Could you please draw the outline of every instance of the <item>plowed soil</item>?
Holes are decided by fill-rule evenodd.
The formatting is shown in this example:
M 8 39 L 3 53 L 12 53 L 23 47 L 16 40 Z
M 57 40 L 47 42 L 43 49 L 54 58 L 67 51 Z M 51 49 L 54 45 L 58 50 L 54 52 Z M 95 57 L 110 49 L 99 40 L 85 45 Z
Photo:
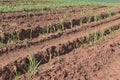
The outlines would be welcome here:
M 69 53 L 59 58 L 61 59 L 57 60 L 59 59 L 55 59 L 48 64 L 45 65 L 40 67 L 39 70 L 39 72 L 35 77 L 34 76 L 32 80 L 66 80 L 119 80 L 120 78 L 120 72 L 119 74 L 120 68 L 120 50 L 120 37 L 117 33 L 117 35 L 110 37 L 108 37 L 98 43 L 97 43 L 92 46 L 87 46 L 81 47 L 77 49 L 76 49 Z M 26 80 L 26 78 L 22 76 L 21 80 L 24 79 Z M 116 32 L 116 33 L 120 32 L 120 31 Z
M 40 11 L 18 12 L 0 13 L 0 20 L 1 18 L 0 25 L 0 62 L 0 80 L 11 80 L 16 79 L 16 72 L 19 73 L 19 79 L 22 80 L 119 80 L 120 76 L 119 75 L 119 71 L 116 70 L 119 69 L 119 59 L 120 39 L 119 32 L 120 26 L 120 7 L 113 10 L 111 6 L 98 6 L 82 6 L 66 8 L 50 10 Z M 41 62 L 38 67 L 38 72 L 30 78 L 29 75 L 29 69 L 30 61 L 29 54 L 33 54 L 37 63 Z

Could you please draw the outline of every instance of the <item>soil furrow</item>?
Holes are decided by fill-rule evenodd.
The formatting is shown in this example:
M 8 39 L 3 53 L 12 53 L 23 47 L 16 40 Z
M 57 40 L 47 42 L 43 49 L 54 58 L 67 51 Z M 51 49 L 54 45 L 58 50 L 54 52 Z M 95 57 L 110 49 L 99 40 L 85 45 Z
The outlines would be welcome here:
M 28 64 L 29 63 L 29 59 L 27 57 L 29 49 L 31 51 L 32 49 L 32 51 L 35 55 L 36 59 L 39 60 L 43 58 L 42 63 L 47 62 L 49 60 L 49 56 L 51 53 L 53 57 L 56 57 L 58 54 L 59 52 L 59 55 L 62 55 L 69 52 L 85 43 L 87 43 L 87 38 L 88 34 L 89 34 L 91 38 L 90 37 L 90 41 L 93 41 L 94 39 L 94 37 L 95 33 L 100 34 L 102 30 L 103 31 L 105 32 L 104 35 L 111 34 L 109 31 L 110 29 L 115 30 L 119 29 L 120 25 L 120 21 L 119 19 L 115 21 L 112 21 L 114 22 L 104 24 L 99 26 L 100 28 L 94 27 L 96 28 L 84 31 L 78 32 L 74 34 L 71 34 L 67 36 L 63 37 L 62 36 L 60 40 L 59 38 L 51 41 L 49 41 L 45 43 L 30 47 L 30 48 L 26 50 L 22 50 L 21 48 L 20 52 L 18 51 L 10 53 L 10 52 L 6 55 L 9 56 L 5 58 L 4 55 L 0 57 L 0 61 L 1 60 L 3 61 L 1 62 L 0 63 L 3 68 L 2 69 L 3 71 L 1 72 L 2 74 L 7 72 L 9 74 L 10 73 L 12 74 L 8 76 L 8 75 L 5 78 L 12 76 L 13 76 L 13 70 L 12 66 L 14 65 L 18 66 L 19 64 L 18 70 L 19 72 L 19 68 L 22 74 L 23 72 L 23 67 L 26 71 L 27 68 L 25 68 L 25 64 Z M 6 61 L 6 58 L 9 59 L 9 62 Z M 13 59 L 14 56 L 17 59 Z M 13 64 L 13 62 L 14 62 L 16 63 Z M 23 64 L 20 63 L 23 62 Z M 12 63 L 10 63 L 11 61 Z M 11 57 L 13 58 L 10 58 Z M 3 63 L 5 64 L 2 64 Z
M 39 70 L 39 73 L 33 78 L 30 80 L 39 80 L 44 79 L 42 80 L 61 79 L 67 80 L 72 79 L 74 79 L 79 80 L 77 79 L 85 80 L 83 79 L 90 80 L 116 80 L 120 78 L 119 75 L 119 70 L 120 68 L 118 67 L 120 64 L 119 65 L 120 59 L 119 61 L 120 53 L 120 38 L 118 34 L 116 35 L 118 36 L 112 36 L 111 38 L 107 38 L 98 43 L 91 47 L 86 47 L 78 48 L 78 49 L 73 51 L 68 54 L 65 55 L 59 58 L 61 59 L 56 63 L 56 59 L 52 61 L 51 65 L 48 64 L 44 66 L 41 66 Z M 29 78 L 24 77 L 26 76 L 20 76 L 21 80 L 24 79 L 28 80 Z M 46 71 L 42 72 L 41 71 L 42 69 Z M 49 68 L 52 66 L 54 68 Z M 119 33 L 120 33 L 120 32 L 116 32 Z
M 56 31 L 62 29 L 62 30 L 66 28 L 67 29 L 68 27 L 68 30 L 71 26 L 72 24 L 72 26 L 79 25 L 80 25 L 80 22 L 82 19 L 83 23 L 86 23 L 89 18 L 91 18 L 91 21 L 94 21 L 94 16 L 89 16 L 91 17 L 84 17 L 80 19 L 76 18 L 78 19 L 74 19 L 77 17 L 73 18 L 71 21 L 65 22 L 61 22 L 63 23 L 57 22 L 60 24 L 53 24 L 50 26 L 45 26 L 47 27 L 44 26 L 43 28 L 39 26 L 36 26 L 40 24 L 37 24 L 37 25 L 33 27 L 35 29 L 32 29 L 32 27 L 27 28 L 27 27 L 26 25 L 26 29 L 22 29 L 19 27 L 18 26 L 19 29 L 16 28 L 11 30 L 9 28 L 3 29 L 5 30 L 2 30 L 6 32 L 2 32 L 1 35 L 1 41 L 3 41 L 3 43 L 7 43 L 7 42 L 11 36 L 12 37 L 14 36 L 12 35 L 17 36 L 18 35 L 21 41 L 22 40 L 27 38 L 31 38 L 29 37 L 32 36 L 32 38 L 38 37 L 40 35 L 38 34 L 43 34 L 45 32 L 49 32 L 47 33 L 54 32 L 54 28 L 55 30 Z M 106 14 L 101 14 L 100 17 L 103 18 L 109 17 L 109 12 L 108 14 L 104 13 Z M 117 13 L 119 13 L 118 9 L 116 13 L 116 11 L 111 13 L 111 15 L 113 15 Z M 49 28 L 50 32 L 46 30 L 48 30 Z M 30 24 L 29 26 L 31 26 Z
M 112 17 L 106 19 L 100 20 L 96 22 L 92 22 L 87 24 L 84 24 L 84 25 L 80 27 L 78 26 L 74 28 L 68 30 L 60 31 L 56 33 L 53 33 L 48 35 L 48 34 L 43 36 L 46 36 L 44 37 L 40 37 L 30 40 L 27 41 L 25 40 L 21 42 L 15 42 L 12 44 L 10 44 L 9 48 L 8 45 L 3 45 L 3 47 L 1 47 L 1 53 L 4 53 L 8 51 L 12 51 L 17 49 L 24 48 L 28 45 L 29 46 L 35 45 L 39 43 L 40 45 L 40 43 L 44 43 L 44 42 L 49 40 L 53 40 L 60 37 L 64 37 L 62 36 L 73 34 L 80 31 L 84 31 L 91 28 L 98 27 L 100 25 L 107 23 L 109 23 L 118 19 L 120 19 L 120 15 L 119 14 Z
M 97 9 L 97 8 L 107 8 L 107 6 L 78 6 L 78 7 L 69 7 L 70 8 L 52 9 L 52 10 L 41 10 L 41 11 L 28 11 L 28 12 L 24 11 L 23 12 L 22 11 L 18 11 L 18 12 L 8 12 L 8 13 L 0 13 L 1 15 L 0 15 L 0 19 L 14 19 L 17 18 L 18 19 L 18 18 L 24 18 L 27 17 L 28 14 L 29 12 L 29 14 L 32 18 L 33 16 L 43 16 L 43 15 L 48 15 L 50 13 L 50 14 L 64 14 L 67 10 L 68 12 L 77 12 L 77 11 L 80 11 L 85 9 Z M 50 12 L 48 13 L 48 12 Z

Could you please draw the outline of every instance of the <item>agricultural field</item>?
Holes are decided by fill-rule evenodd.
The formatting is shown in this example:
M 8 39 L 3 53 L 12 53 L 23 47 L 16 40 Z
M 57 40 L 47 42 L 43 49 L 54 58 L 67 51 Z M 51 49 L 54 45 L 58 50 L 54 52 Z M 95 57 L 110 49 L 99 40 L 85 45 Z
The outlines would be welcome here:
M 4 0 L 0 2 L 0 80 L 120 80 L 120 40 L 120 8 L 119 4 L 96 2 L 85 2 L 78 0 L 73 1 L 69 0 L 29 0 Z

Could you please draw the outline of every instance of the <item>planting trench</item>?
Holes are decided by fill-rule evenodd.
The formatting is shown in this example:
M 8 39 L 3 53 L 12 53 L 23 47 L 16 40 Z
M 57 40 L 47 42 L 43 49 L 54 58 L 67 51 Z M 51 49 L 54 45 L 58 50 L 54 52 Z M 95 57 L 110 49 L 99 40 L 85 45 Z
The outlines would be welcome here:
M 111 22 L 105 23 L 101 25 L 97 26 L 93 28 L 81 31 L 74 32 L 70 34 L 67 34 L 61 37 L 55 38 L 57 39 L 47 41 L 41 44 L 38 44 L 34 46 L 32 46 L 26 50 L 24 49 L 18 50 L 11 52 L 10 52 L 7 54 L 3 54 L 0 58 L 0 60 L 3 60 L 0 62 L 1 68 L 2 66 L 1 71 L 1 76 L 5 79 L 7 79 L 14 76 L 14 73 L 13 66 L 17 66 L 17 71 L 21 73 L 21 74 L 28 70 L 29 61 L 28 56 L 28 52 L 32 50 L 32 52 L 33 52 L 35 56 L 37 61 L 40 61 L 38 60 L 43 59 L 41 63 L 42 64 L 46 62 L 48 62 L 50 55 L 51 53 L 53 58 L 57 56 L 59 52 L 59 55 L 62 55 L 68 53 L 74 49 L 80 47 L 82 44 L 87 43 L 88 43 L 87 40 L 87 36 L 90 35 L 90 37 L 89 41 L 93 42 L 92 41 L 94 40 L 94 36 L 96 32 L 98 36 L 98 39 L 101 37 L 99 36 L 102 31 L 104 31 L 104 34 L 102 35 L 112 34 L 108 31 L 112 30 L 114 31 L 119 29 L 120 27 L 120 20 L 118 19 L 116 20 Z M 9 59 L 9 62 L 6 60 Z M 8 55 L 7 56 L 7 57 L 4 56 Z M 13 58 L 14 56 L 14 60 Z
M 42 31 L 44 31 L 49 27 L 53 29 L 53 26 L 55 26 L 55 29 L 57 25 L 59 27 L 58 30 L 61 26 L 60 21 L 58 16 L 57 14 L 57 19 L 49 20 L 45 20 L 39 21 L 42 19 L 38 17 L 37 19 L 37 17 L 33 19 L 32 18 L 28 18 L 26 21 L 26 17 L 24 21 L 23 19 L 22 22 L 23 24 L 20 23 L 19 25 L 19 23 L 21 19 L 20 20 L 13 20 L 15 21 L 9 24 L 9 22 L 7 22 L 3 23 L 4 21 L 1 23 L 4 25 L 0 25 L 3 27 L 1 27 L 0 40 L 4 42 L 2 43 L 7 43 L 7 42 L 12 35 L 19 35 L 20 40 L 26 39 L 30 38 L 30 35 L 32 31 L 32 36 L 33 38 L 36 37 L 40 36 L 38 35 L 45 32 Z M 66 24 L 64 25 L 65 27 L 71 23 L 72 22 L 74 27 L 74 25 L 79 25 L 80 23 L 81 18 L 84 22 L 82 23 L 86 23 L 87 18 L 85 17 L 87 16 L 83 17 L 77 17 L 80 15 L 78 14 L 79 15 L 75 16 L 74 15 L 69 18 L 66 18 L 65 21 L 68 21 L 66 22 L 63 21 L 62 23 Z M 107 14 L 108 13 L 104 13 L 103 16 L 104 17 L 108 16 L 109 13 Z M 100 8 L 99 10 L 98 8 L 98 13 L 101 12 Z M 114 13 L 119 13 L 119 11 L 118 11 Z M 100 15 L 99 13 L 98 15 Z M 45 19 L 44 17 L 43 19 Z M 16 22 L 18 21 L 18 23 Z M 51 18 L 51 15 L 50 16 Z M 47 23 L 49 24 L 46 24 Z
M 49 40 L 55 40 L 53 39 L 61 37 L 65 34 L 67 34 L 67 35 L 72 33 L 75 32 L 84 31 L 88 29 L 93 28 L 96 26 L 98 26 L 102 24 L 109 23 L 118 19 L 120 19 L 120 15 L 118 14 L 115 15 L 115 14 L 111 14 L 113 15 L 115 16 L 113 16 L 106 18 L 103 19 L 96 22 L 97 21 L 85 24 L 83 24 L 83 25 L 79 27 L 80 26 L 73 26 L 72 29 L 69 30 L 69 26 L 72 26 L 70 25 L 66 25 L 65 27 L 66 29 L 62 31 L 59 31 L 55 33 L 48 34 L 44 34 L 45 37 L 40 36 L 36 38 L 34 38 L 31 40 L 24 40 L 20 42 L 18 41 L 14 41 L 14 43 L 12 44 L 10 44 L 9 48 L 7 44 L 6 46 L 5 43 L 2 48 L 1 46 L 1 54 L 6 52 L 11 51 L 22 48 L 25 48 L 27 46 L 31 46 L 39 43 L 39 44 Z M 73 20 L 74 24 L 76 21 L 74 22 Z
M 120 37 L 118 33 L 120 33 L 120 31 L 118 31 L 117 34 L 111 37 L 108 37 L 91 47 L 89 46 L 79 47 L 81 48 L 76 49 L 68 54 L 62 56 L 59 60 L 57 59 L 55 59 L 48 64 L 45 65 L 40 67 L 37 75 L 32 78 L 31 80 L 42 80 L 40 79 L 47 80 L 60 80 L 58 79 L 65 80 L 84 80 L 119 80 L 120 78 L 120 73 L 119 75 L 120 67 Z M 27 74 L 24 76 L 23 74 L 20 78 L 20 80 L 24 79 L 29 80 L 29 78 L 25 77 Z
M 27 13 L 28 15 L 28 12 L 31 17 L 36 16 L 45 16 L 50 14 L 53 15 L 60 14 L 64 14 L 66 12 L 74 13 L 79 12 L 86 9 L 88 10 L 89 9 L 93 9 L 106 8 L 110 8 L 107 6 L 103 6 L 99 5 L 101 6 L 96 5 L 98 6 L 92 5 L 94 6 L 87 5 L 89 6 L 78 6 L 74 7 L 62 8 L 58 9 L 46 10 L 41 10 L 35 11 L 37 10 L 33 11 L 20 11 L 16 12 L 15 10 L 15 12 L 1 13 L 0 14 L 1 14 L 0 17 L 2 19 L 6 19 L 4 20 L 9 19 L 16 19 L 23 18 L 27 18 Z
M 27 40 L 27 38 L 30 38 L 30 28 L 26 28 L 26 27 L 22 29 L 21 26 L 18 25 L 17 28 L 19 28 L 20 26 L 20 29 L 16 29 L 19 33 L 20 34 L 21 42 L 17 41 L 13 41 L 13 44 L 7 48 L 8 47 L 6 43 L 8 40 L 7 36 L 12 36 L 11 33 L 16 35 L 17 34 L 13 29 L 9 30 L 10 28 L 9 27 L 4 29 L 6 32 L 4 32 L 5 38 L 3 39 L 4 43 L 0 53 L 0 79 L 3 80 L 14 79 L 17 71 L 20 75 L 24 74 L 28 72 L 29 74 L 29 65 L 30 61 L 29 60 L 29 56 L 28 56 L 30 53 L 33 54 L 37 62 L 41 61 L 40 65 L 42 65 L 49 62 L 50 58 L 53 59 L 58 56 L 64 55 L 63 56 L 63 57 L 70 54 L 74 51 L 73 50 L 78 48 L 84 45 L 85 44 L 95 44 L 93 43 L 100 39 L 101 39 L 105 36 L 114 34 L 115 33 L 119 33 L 114 35 L 118 36 L 114 38 L 116 38 L 115 41 L 118 42 L 119 38 L 118 34 L 120 33 L 119 29 L 120 27 L 120 13 L 119 9 L 117 9 L 109 13 L 110 12 L 104 12 L 108 9 L 105 9 L 105 6 L 98 8 L 98 12 L 97 14 L 96 12 L 97 18 L 97 20 L 95 20 L 94 15 L 90 15 L 82 17 L 72 16 L 70 18 L 66 19 L 66 22 L 63 22 L 64 29 L 62 29 L 61 25 L 58 21 L 57 25 L 56 23 L 51 24 L 47 29 L 45 25 L 41 27 L 40 26 L 36 27 L 34 26 L 32 32 L 32 39 L 28 40 L 30 39 Z M 43 73 L 39 73 L 37 76 L 37 78 L 41 79 L 42 78 L 51 78 L 45 75 L 44 77 L 44 71 Z M 82 76 L 86 79 L 89 78 L 90 75 L 86 72 L 84 73 L 87 75 L 83 76 L 85 75 Z M 7 19 L 7 18 L 11 18 L 12 21 L 12 18 L 15 18 L 15 15 L 14 17 L 11 17 L 8 15 L 5 20 L 10 20 L 10 19 Z M 89 64 L 89 59 L 88 60 L 86 56 L 87 62 L 83 61 L 84 64 L 84 62 Z M 48 29 L 54 30 L 54 26 L 56 31 L 48 31 Z M 106 10 L 102 12 L 104 13 L 99 13 L 102 10 L 100 9 L 104 9 Z M 83 24 L 81 26 L 80 23 L 81 19 L 83 22 Z M 28 79 L 22 76 L 21 79 Z M 34 19 L 33 22 L 35 25 L 35 23 L 39 23 L 39 21 L 35 22 L 34 23 Z M 94 60 L 94 56 L 93 58 L 90 62 L 93 62 Z M 90 69 L 95 66 L 93 64 L 92 67 L 90 65 Z M 37 35 L 41 32 L 42 36 Z M 64 12 L 63 10 L 63 13 L 61 11 L 60 14 L 61 14 L 65 13 Z M 70 14 L 72 14 L 75 12 L 73 7 L 73 13 Z M 82 9 L 77 9 L 78 11 L 78 12 Z M 45 32 L 43 35 L 43 30 L 45 30 Z M 31 20 L 29 20 L 31 24 L 32 20 Z M 16 71 L 13 69 L 16 67 Z M 53 23 L 54 21 L 54 20 L 55 16 L 53 19 Z M 79 63 L 81 64 L 82 62 L 80 61 Z M 62 78 L 58 76 L 57 78 Z M 19 22 L 19 19 L 16 20 Z M 19 30 L 22 30 L 20 33 Z M 28 34 L 29 35 L 24 35 L 24 34 Z M 39 15 L 37 16 L 41 16 L 43 15 Z M 83 65 L 83 67 L 87 67 L 85 66 Z M 46 18 L 45 16 L 43 19 Z M 32 79 L 36 79 L 36 76 L 35 78 Z M 17 17 L 19 15 L 18 13 Z M 36 18 L 35 15 L 34 18 Z M 86 51 L 85 54 L 87 54 Z M 102 54 L 103 53 L 99 54 L 102 55 Z M 92 71 L 91 74 L 93 74 Z M 53 13 L 54 15 L 54 10 Z M 24 19 L 25 15 L 23 18 Z M 119 46 L 118 44 L 117 47 Z M 51 73 L 52 75 L 52 70 Z M 98 18 L 99 16 L 99 20 Z M 89 20 L 90 18 L 90 22 Z M 10 30 L 10 34 L 9 32 Z

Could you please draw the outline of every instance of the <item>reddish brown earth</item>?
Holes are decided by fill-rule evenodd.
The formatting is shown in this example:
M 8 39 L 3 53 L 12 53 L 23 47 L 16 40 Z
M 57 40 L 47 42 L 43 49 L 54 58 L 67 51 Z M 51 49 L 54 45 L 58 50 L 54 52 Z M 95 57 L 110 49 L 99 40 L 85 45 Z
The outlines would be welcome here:
M 120 37 L 117 33 L 116 35 L 107 37 L 103 40 L 97 43 L 92 46 L 83 46 L 77 49 L 76 49 L 69 53 L 63 56 L 59 57 L 58 56 L 59 60 L 57 59 L 53 59 L 52 61 L 45 65 L 40 67 L 39 70 L 38 74 L 31 79 L 34 80 L 119 80 L 120 78 L 120 59 Z M 21 80 L 30 80 L 24 77 L 26 76 L 21 76 Z M 120 33 L 120 31 L 115 32 L 118 33 Z
M 27 75 L 29 75 L 29 63 L 30 63 L 28 54 L 33 53 L 37 63 L 38 62 L 41 61 L 41 62 L 38 73 L 30 79 L 37 80 L 41 80 L 42 78 L 45 80 L 63 79 L 82 80 L 108 80 L 106 79 L 104 74 L 106 74 L 109 79 L 109 75 L 113 75 L 112 69 L 109 73 L 111 73 L 107 75 L 105 71 L 106 67 L 109 70 L 113 68 L 113 67 L 108 68 L 111 65 L 111 66 L 118 63 L 111 64 L 114 62 L 113 58 L 116 56 L 118 58 L 120 39 L 119 35 L 120 31 L 119 32 L 120 26 L 120 9 L 118 8 L 114 10 L 111 10 L 111 17 L 107 11 L 109 11 L 107 6 L 87 6 L 83 7 L 79 6 L 81 7 L 77 7 L 67 8 L 70 13 L 69 17 L 65 18 L 64 25 L 64 29 L 61 29 L 61 25 L 59 21 L 59 17 L 64 15 L 66 8 L 54 10 L 47 10 L 51 12 L 48 15 L 47 11 L 42 11 L 29 12 L 33 15 L 29 17 L 26 16 L 26 12 L 6 13 L 1 13 L 1 17 L 4 19 L 0 21 L 1 30 L 1 40 L 3 40 L 3 44 L 0 49 L 0 79 L 2 80 L 15 79 L 15 72 L 14 68 L 16 65 L 16 70 L 20 75 L 19 79 L 24 80 L 30 80 Z M 7 41 L 9 40 L 9 36 L 11 36 L 11 34 L 16 34 L 16 32 L 20 34 L 20 42 L 15 36 L 15 40 L 12 40 L 8 45 Z M 87 10 L 89 9 L 96 12 L 96 14 L 88 14 L 86 10 Z M 95 34 L 98 35 L 97 39 L 101 41 L 95 44 L 94 44 L 95 40 Z M 49 69 L 49 66 L 46 65 L 49 64 L 50 57 L 51 55 L 51 66 L 53 66 L 53 69 Z M 47 29 L 54 30 L 56 31 L 48 31 L 39 35 L 40 32 L 43 32 L 43 30 L 49 30 Z M 96 15 L 100 17 L 100 19 L 96 21 L 95 22 L 94 16 Z M 10 22 L 10 25 L 6 24 L 3 28 L 3 25 L 2 25 L 4 21 L 6 22 Z M 56 63 L 55 63 L 57 55 L 58 56 L 60 56 L 60 60 Z M 101 40 L 101 32 L 102 32 L 104 31 L 102 38 L 105 36 L 105 40 Z M 31 27 L 33 32 L 32 34 L 32 38 L 30 40 L 30 33 Z M 110 30 L 114 31 L 114 36 L 111 37 L 112 32 L 111 34 Z M 80 20 L 84 21 L 82 25 L 80 25 Z M 83 15 L 79 13 L 84 12 L 86 13 Z M 49 20 L 52 24 L 47 24 L 48 22 Z M 92 43 L 95 45 L 89 46 L 87 45 L 92 44 Z M 91 21 L 87 22 L 90 17 Z M 42 66 L 46 67 L 41 70 Z M 88 40 L 88 36 L 90 36 L 89 41 Z M 11 23 L 15 27 L 11 26 Z M 110 58 L 111 54 L 113 56 Z M 118 50 L 118 53 L 115 51 Z M 117 71 L 116 74 L 118 74 Z M 76 15 L 71 15 L 74 14 Z M 49 25 L 51 26 L 46 26 Z
M 29 45 L 39 42 L 35 40 L 36 41 L 33 41 L 34 39 L 32 41 L 30 40 L 29 42 L 29 39 L 31 30 L 30 28 L 32 27 L 27 28 L 27 26 L 22 28 L 24 28 L 23 30 L 21 27 L 17 27 L 19 26 L 18 24 L 14 30 L 13 27 L 13 26 L 7 27 L 9 26 L 5 27 L 0 27 L 3 28 L 1 33 L 1 39 L 5 44 L 2 44 L 5 46 L 1 49 L 1 53 L 3 53 L 10 50 L 15 50 L 16 46 L 17 47 L 21 48 L 26 46 L 26 41 L 28 44 Z M 44 27 L 42 30 L 41 27 L 36 25 L 37 26 L 36 28 L 34 24 L 33 26 L 34 20 L 33 22 L 29 22 L 27 23 L 32 23 L 32 24 L 28 24 L 32 26 L 33 24 L 32 32 L 32 38 L 37 37 L 38 37 L 39 40 L 39 33 L 41 33 L 41 31 L 44 31 Z M 11 43 L 13 45 L 9 47 L 8 48 L 6 44 L 8 40 L 10 39 L 8 38 L 12 35 L 10 34 L 14 34 L 16 36 L 18 34 L 20 35 L 20 39 L 23 39 L 23 41 L 19 43 L 19 42 L 18 40 Z M 110 20 L 101 21 L 100 19 L 101 22 L 98 22 L 97 25 L 101 24 L 102 23 L 107 22 L 118 19 L 119 17 L 119 15 L 117 15 L 119 13 L 119 9 L 117 10 L 116 10 L 112 12 L 114 16 L 115 14 L 116 16 L 113 17 L 115 18 L 111 18 Z M 79 23 L 81 19 L 78 19 L 80 18 L 74 16 L 72 19 L 72 15 L 70 18 L 72 20 L 73 26 L 73 27 L 77 25 L 79 25 Z M 69 29 L 71 25 L 71 24 L 70 22 L 66 22 L 65 24 L 64 22 L 65 29 Z M 35 22 L 37 24 L 38 22 L 41 26 L 43 24 L 40 24 L 40 22 L 42 23 L 46 21 L 41 20 L 43 21 L 39 21 Z M 86 21 L 84 20 L 87 20 L 86 15 L 84 18 L 83 16 L 83 21 L 85 21 L 85 22 L 82 23 L 86 23 Z M 103 16 L 102 14 L 101 16 L 104 20 L 104 16 L 105 18 L 107 18 L 106 15 Z M 60 26 L 59 24 L 58 27 L 57 26 L 54 26 L 58 28 L 56 28 L 56 30 L 60 29 L 59 25 Z M 57 24 L 55 23 L 51 24 L 53 25 Z M 18 19 L 17 19 L 16 22 L 20 20 Z M 51 30 L 53 27 L 53 26 L 50 28 Z M 102 9 L 98 10 L 101 11 L 101 10 Z M 31 18 L 30 20 L 32 21 Z M 92 22 L 95 20 L 91 21 Z M 105 14 L 107 13 L 103 13 Z M 94 24 L 93 22 L 92 24 Z M 89 23 L 88 25 L 90 25 Z M 9 28 L 11 27 L 11 29 Z M 16 32 L 17 30 L 17 34 Z M 49 33 L 51 33 L 50 31 Z M 11 23 L 11 20 L 10 21 Z M 26 25 L 26 22 L 25 23 Z M 25 29 L 26 28 L 28 29 Z
M 57 9 L 55 14 L 55 9 L 53 12 L 49 10 L 50 11 L 43 11 L 43 12 L 43 14 L 47 12 L 51 12 L 50 13 L 49 15 L 44 15 L 40 16 L 40 15 L 42 12 L 42 11 L 38 12 L 39 13 L 35 12 L 31 13 L 33 16 L 34 14 L 37 16 L 25 17 L 27 13 L 26 12 L 24 13 L 2 13 L 1 16 L 0 27 L 1 25 L 0 29 L 1 27 L 0 36 L 1 40 L 3 40 L 5 44 L 8 40 L 8 37 L 12 35 L 12 34 L 16 35 L 19 34 L 20 38 L 21 40 L 22 38 L 22 40 L 30 37 L 30 32 L 32 29 L 32 33 L 33 37 L 35 37 L 39 36 L 39 34 L 43 33 L 43 32 L 46 28 L 56 26 L 60 26 L 60 21 L 62 20 L 66 25 L 70 24 L 71 20 L 74 26 L 75 25 L 79 25 L 81 18 L 85 20 L 86 20 L 85 14 L 83 16 L 83 13 L 85 13 L 88 15 L 86 11 L 89 11 L 90 10 L 89 14 L 91 14 L 95 11 L 92 10 L 95 10 L 96 11 L 96 15 L 100 15 L 99 13 L 102 11 L 104 14 L 108 12 L 108 7 L 102 6 L 104 7 L 97 7 L 96 9 L 96 6 L 91 6 L 93 7 L 85 7 L 82 9 L 78 7 L 73 8 L 69 9 L 68 8 L 68 12 L 66 15 L 67 10 L 65 9 L 58 10 L 58 14 L 57 12 Z M 119 10 L 118 10 L 116 11 L 115 12 L 115 13 L 119 13 Z M 60 14 L 59 15 L 60 11 L 62 11 L 62 14 Z M 17 14 L 18 14 L 17 16 L 13 16 Z

